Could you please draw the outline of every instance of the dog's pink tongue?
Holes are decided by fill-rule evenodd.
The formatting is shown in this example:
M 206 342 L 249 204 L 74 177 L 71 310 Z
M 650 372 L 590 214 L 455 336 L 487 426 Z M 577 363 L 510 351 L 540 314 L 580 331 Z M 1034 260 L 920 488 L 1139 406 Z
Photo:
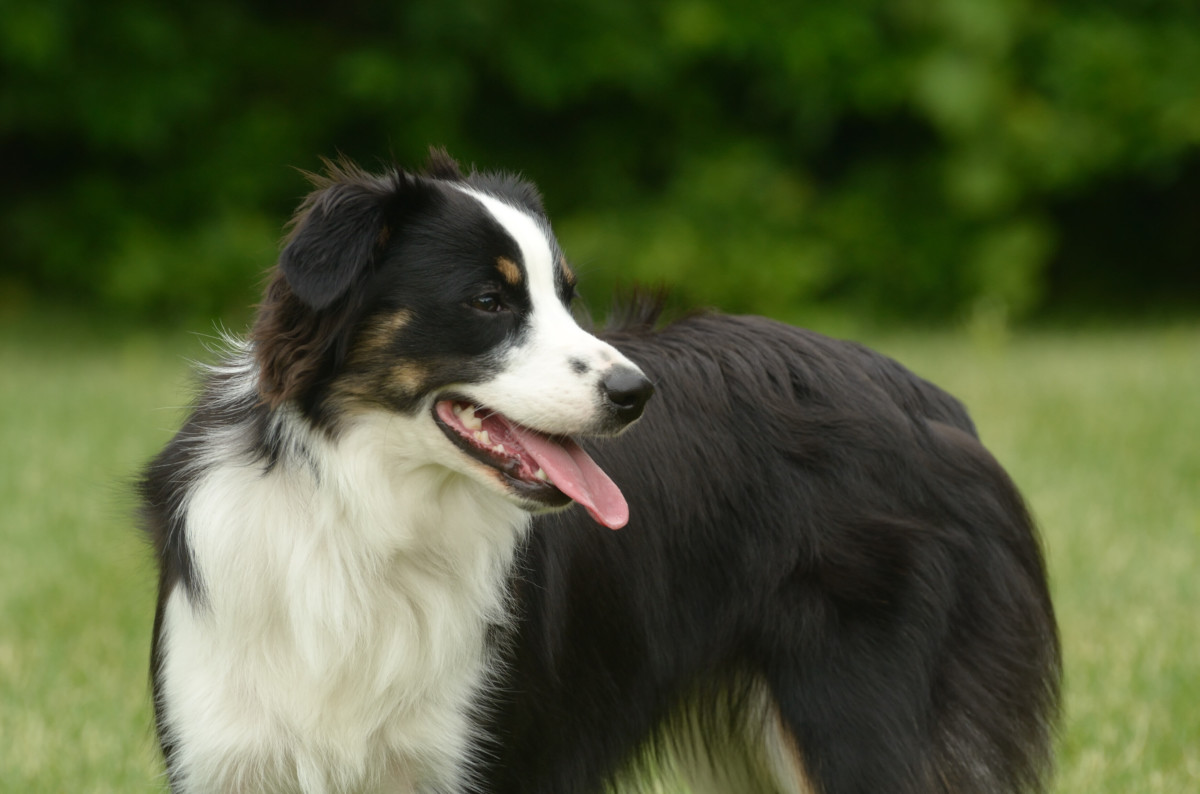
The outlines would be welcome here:
M 542 469 L 553 484 L 566 495 L 583 506 L 597 522 L 612 529 L 619 529 L 627 523 L 629 515 L 628 505 L 618 487 L 576 443 L 569 439 L 555 439 L 515 426 L 513 430 L 527 453 Z

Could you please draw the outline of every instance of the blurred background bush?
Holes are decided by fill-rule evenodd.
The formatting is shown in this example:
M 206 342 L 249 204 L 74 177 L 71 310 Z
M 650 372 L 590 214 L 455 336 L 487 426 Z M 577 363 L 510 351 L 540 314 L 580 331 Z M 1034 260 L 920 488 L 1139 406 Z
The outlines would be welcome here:
M 1200 308 L 1200 4 L 1193 0 L 849 0 L 818 2 L 763 0 L 440 0 L 436 2 L 271 0 L 166 3 L 149 0 L 5 0 L 0 18 L 0 136 L 2 151 L 0 310 L 66 302 L 140 320 L 179 321 L 245 309 L 276 252 L 281 226 L 308 185 L 294 168 L 319 169 L 319 156 L 343 153 L 368 164 L 421 162 L 428 144 L 444 144 L 465 163 L 520 170 L 541 185 L 560 236 L 599 307 L 611 286 L 636 280 L 669 283 L 681 302 L 797 319 L 814 308 L 925 322 L 985 316 L 1018 319 L 1058 313 L 1149 313 Z

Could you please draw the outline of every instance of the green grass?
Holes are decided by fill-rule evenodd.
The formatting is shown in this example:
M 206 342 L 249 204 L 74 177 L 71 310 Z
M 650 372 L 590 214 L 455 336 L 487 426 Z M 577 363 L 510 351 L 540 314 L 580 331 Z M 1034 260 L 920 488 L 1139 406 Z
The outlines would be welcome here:
M 988 344 L 950 333 L 879 335 L 871 342 L 961 396 L 972 409 L 985 439 L 1025 491 L 1043 527 L 1066 654 L 1066 713 L 1060 745 L 1058 791 L 1083 794 L 1200 791 L 1200 431 L 1200 327 L 1112 332 L 1038 332 Z M 153 568 L 129 517 L 128 483 L 141 463 L 171 435 L 187 397 L 186 357 L 204 356 L 200 339 L 96 332 L 78 323 L 32 326 L 28 321 L 0 326 L 0 792 L 133 792 L 158 790 L 145 671 L 153 598 Z

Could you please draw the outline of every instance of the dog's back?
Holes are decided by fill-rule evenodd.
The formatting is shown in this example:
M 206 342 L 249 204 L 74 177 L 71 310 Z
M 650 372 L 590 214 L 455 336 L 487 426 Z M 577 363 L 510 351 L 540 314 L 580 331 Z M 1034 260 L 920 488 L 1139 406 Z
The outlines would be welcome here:
M 979 442 L 960 403 L 889 359 L 859 346 L 758 318 L 700 315 L 654 331 L 617 331 L 607 337 L 655 378 L 658 391 L 641 424 L 617 442 L 595 442 L 591 450 L 630 498 L 631 525 L 620 533 L 595 533 L 579 510 L 540 517 L 522 557 L 515 582 L 522 619 L 497 720 L 498 754 L 492 771 L 506 792 L 591 791 L 607 770 L 641 759 L 635 748 L 653 738 L 652 768 L 679 763 L 698 791 L 935 792 L 1012 792 L 1038 789 L 1048 772 L 1059 677 L 1058 641 L 1040 548 L 1028 513 L 1009 478 Z

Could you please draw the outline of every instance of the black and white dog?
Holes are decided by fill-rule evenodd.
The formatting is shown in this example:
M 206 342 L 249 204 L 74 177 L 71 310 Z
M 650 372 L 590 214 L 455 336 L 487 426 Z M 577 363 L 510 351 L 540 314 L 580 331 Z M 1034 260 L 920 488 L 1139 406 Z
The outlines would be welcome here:
M 596 336 L 577 325 L 570 310 L 575 283 L 533 187 L 509 175 L 465 174 L 442 152 L 422 172 L 369 175 L 347 163 L 332 165 L 299 210 L 251 332 L 209 371 L 189 418 L 140 481 L 144 519 L 161 567 L 151 667 L 158 731 L 173 792 L 593 792 L 638 779 L 643 766 L 676 772 L 698 792 L 1015 792 L 1041 789 L 1049 764 L 1060 668 L 1057 634 L 1038 540 L 1021 498 L 956 400 L 867 348 L 757 318 L 697 315 L 656 330 L 651 312 L 633 309 L 619 326 Z

